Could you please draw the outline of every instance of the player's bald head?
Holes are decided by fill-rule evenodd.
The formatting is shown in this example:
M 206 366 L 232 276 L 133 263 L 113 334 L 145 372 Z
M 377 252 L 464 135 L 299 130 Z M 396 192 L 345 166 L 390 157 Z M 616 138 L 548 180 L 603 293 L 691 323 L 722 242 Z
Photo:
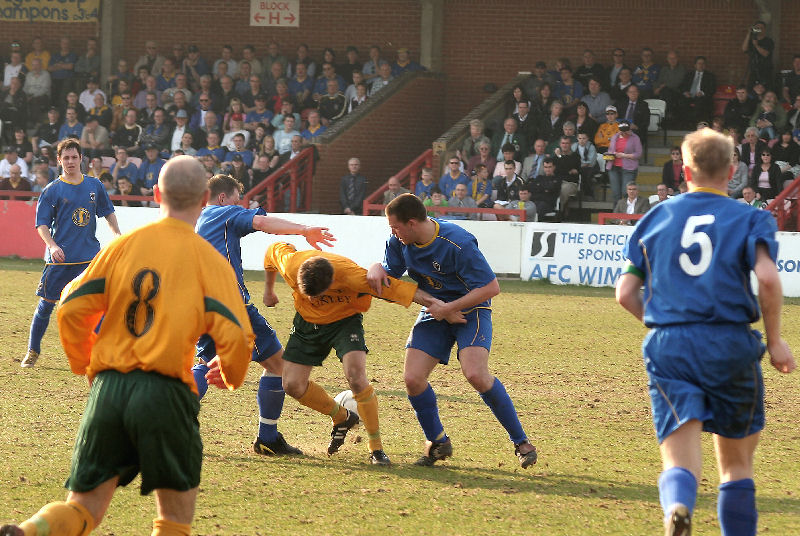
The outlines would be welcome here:
M 729 179 L 734 148 L 734 144 L 730 137 L 721 134 L 709 128 L 703 128 L 687 135 L 681 147 L 684 163 L 691 172 L 692 180 L 696 182 L 715 182 Z
M 175 210 L 183 210 L 195 207 L 201 203 L 207 188 L 207 182 L 204 168 L 200 162 L 191 156 L 183 155 L 172 158 L 162 167 L 158 181 L 159 190 L 164 204 Z

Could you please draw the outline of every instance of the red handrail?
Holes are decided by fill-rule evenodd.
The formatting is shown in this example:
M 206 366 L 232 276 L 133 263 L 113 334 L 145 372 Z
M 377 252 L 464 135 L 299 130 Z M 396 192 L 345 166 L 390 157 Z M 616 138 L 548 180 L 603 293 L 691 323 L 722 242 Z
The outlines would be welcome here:
M 416 183 L 421 173 L 422 167 L 432 167 L 433 152 L 431 148 L 421 154 L 414 160 L 391 178 L 395 178 L 400 182 L 401 186 L 407 187 L 413 194 Z M 371 210 L 381 212 L 384 206 L 382 203 L 384 193 L 388 188 L 388 180 L 371 194 L 364 199 L 363 206 L 363 215 L 369 215 Z
M 315 160 L 315 151 L 313 147 L 306 147 L 294 158 L 285 163 L 265 179 L 244 195 L 241 202 L 242 206 L 249 206 L 251 200 L 255 198 L 261 206 L 266 205 L 267 212 L 279 212 L 276 208 L 280 205 L 289 212 L 308 212 L 311 208 L 311 194 Z M 284 207 L 283 203 L 284 195 L 288 192 L 289 198 L 289 207 Z M 298 187 L 301 191 L 301 203 L 298 207 Z
M 598 213 L 598 225 L 604 225 L 607 219 L 622 220 L 629 220 L 633 221 L 641 219 L 645 215 L 640 214 L 614 213 L 600 212 L 602 213 Z
M 18 199 L 22 200 L 27 199 L 36 199 L 41 196 L 41 192 L 8 190 L 0 190 L 0 198 L 10 197 L 13 200 Z M 147 202 L 154 201 L 154 196 L 128 195 L 124 195 L 110 194 L 109 197 L 112 201 L 122 200 L 133 201 L 142 201 Z
M 799 176 L 774 199 L 770 202 L 766 208 L 771 211 L 776 220 L 777 225 L 780 232 L 786 230 L 789 223 L 793 223 L 794 228 L 789 230 L 800 231 L 800 207 L 798 207 L 798 197 L 800 197 L 800 176 Z

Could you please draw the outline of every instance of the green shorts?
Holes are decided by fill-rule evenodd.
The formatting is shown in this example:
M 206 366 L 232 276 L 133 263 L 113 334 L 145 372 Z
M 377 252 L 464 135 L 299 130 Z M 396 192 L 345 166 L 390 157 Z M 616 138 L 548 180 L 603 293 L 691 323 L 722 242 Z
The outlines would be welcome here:
M 345 354 L 352 351 L 361 351 L 368 352 L 365 342 L 363 323 L 363 315 L 359 313 L 330 324 L 313 324 L 304 320 L 297 312 L 293 321 L 293 326 L 284 350 L 283 359 L 295 363 L 313 366 L 321 366 L 333 347 L 340 362 Z
M 199 429 L 198 415 L 200 406 L 198 398 L 181 380 L 156 373 L 135 370 L 125 374 L 112 369 L 100 373 L 94 378 L 89 397 L 79 428 L 73 453 L 70 474 L 65 485 L 71 491 L 87 493 L 114 476 L 119 476 L 119 486 L 128 485 L 140 471 L 142 476 L 141 494 L 145 495 L 156 489 L 188 490 L 199 485 L 203 450 Z

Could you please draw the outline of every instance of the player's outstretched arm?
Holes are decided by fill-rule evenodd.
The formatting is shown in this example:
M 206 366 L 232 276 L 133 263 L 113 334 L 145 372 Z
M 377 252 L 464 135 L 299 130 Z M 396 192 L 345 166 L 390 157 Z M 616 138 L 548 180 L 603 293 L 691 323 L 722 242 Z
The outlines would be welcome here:
M 772 365 L 779 371 L 785 373 L 792 372 L 796 367 L 795 360 L 787 343 L 780 335 L 781 323 L 780 318 L 783 298 L 782 287 L 776 265 L 772 260 L 765 245 L 758 244 L 756 254 L 756 263 L 754 269 L 759 285 L 759 297 L 767 340 L 767 347 Z
M 115 213 L 110 213 L 105 218 L 108 225 L 115 237 L 121 236 L 120 228 L 119 227 L 117 218 Z
M 367 271 L 367 283 L 379 298 L 381 296 L 383 287 L 390 287 L 389 275 L 380 263 L 373 263 Z
M 336 240 L 328 228 L 320 227 L 311 227 L 300 224 L 293 223 L 283 219 L 270 216 L 261 216 L 259 215 L 254 217 L 253 224 L 253 228 L 266 233 L 278 235 L 297 235 L 304 236 L 309 244 L 317 250 L 321 250 L 321 245 L 332 247 L 332 242 Z
M 623 273 L 619 279 L 616 288 L 616 301 L 640 321 L 643 321 L 643 305 L 640 291 L 643 281 L 641 278 L 631 273 Z

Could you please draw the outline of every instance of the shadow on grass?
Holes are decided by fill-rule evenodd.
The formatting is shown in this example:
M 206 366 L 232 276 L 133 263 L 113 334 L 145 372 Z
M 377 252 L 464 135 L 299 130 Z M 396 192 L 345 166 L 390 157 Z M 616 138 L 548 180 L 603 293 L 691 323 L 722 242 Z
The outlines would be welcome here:
M 410 463 L 395 463 L 389 467 L 372 466 L 366 463 L 352 463 L 351 459 L 333 458 L 311 455 L 269 458 L 255 458 L 251 456 L 231 456 L 206 453 L 205 458 L 221 463 L 252 464 L 255 471 L 264 463 L 270 463 L 270 470 L 288 474 L 303 466 L 307 469 L 354 473 L 367 477 L 390 476 L 400 480 L 428 482 L 446 488 L 473 489 L 498 492 L 507 494 L 528 493 L 556 496 L 613 500 L 658 502 L 657 484 L 645 484 L 606 479 L 578 473 L 537 472 L 536 466 L 526 470 L 520 468 L 510 469 L 459 465 L 451 461 L 432 467 L 419 467 Z M 757 496 L 759 512 L 777 514 L 800 510 L 800 498 L 790 497 L 781 498 Z M 698 503 L 715 504 L 716 494 L 702 492 L 698 492 Z M 357 481 L 363 482 L 360 476 L 356 476 Z

